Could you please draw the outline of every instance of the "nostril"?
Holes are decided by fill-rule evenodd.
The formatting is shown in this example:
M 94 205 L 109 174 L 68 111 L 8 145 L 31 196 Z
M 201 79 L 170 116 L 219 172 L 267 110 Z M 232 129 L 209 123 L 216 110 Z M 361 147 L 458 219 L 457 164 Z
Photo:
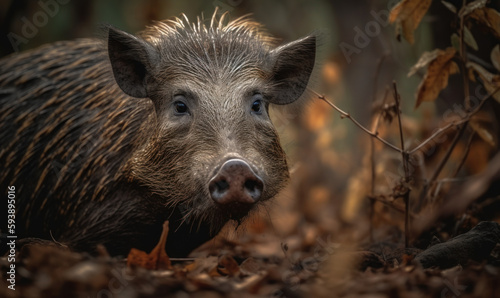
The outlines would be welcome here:
M 253 191 L 254 190 L 256 185 L 256 181 L 252 180 L 247 180 L 244 185 L 246 189 L 251 190 L 249 191 Z
M 229 184 L 225 179 L 221 179 L 223 180 L 217 181 L 214 183 L 217 189 L 222 192 L 223 191 L 229 189 Z
M 255 202 L 259 200 L 262 194 L 263 188 L 263 182 L 257 177 L 253 178 L 255 179 L 247 179 L 244 184 L 244 190 Z
M 209 184 L 210 195 L 215 202 L 221 205 L 225 205 L 233 203 L 244 204 L 252 204 L 260 200 L 263 192 L 264 184 L 261 178 L 257 176 L 251 168 L 245 161 L 237 159 L 233 159 L 225 162 L 218 170 L 216 175 L 212 179 Z

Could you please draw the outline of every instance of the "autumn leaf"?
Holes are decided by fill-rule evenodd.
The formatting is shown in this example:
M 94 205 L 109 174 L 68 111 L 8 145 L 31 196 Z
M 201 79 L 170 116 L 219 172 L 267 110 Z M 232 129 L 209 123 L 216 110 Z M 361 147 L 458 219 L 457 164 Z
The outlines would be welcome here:
M 485 7 L 478 9 L 474 10 L 469 16 L 474 19 L 479 23 L 489 28 L 496 37 L 496 38 L 500 38 L 500 13 L 494 9 Z
M 145 268 L 151 270 L 159 270 L 170 269 L 172 268 L 170 260 L 165 250 L 166 242 L 168 234 L 168 221 L 165 221 L 163 225 L 163 230 L 158 243 L 152 251 L 148 255 L 146 252 L 133 248 L 131 250 L 128 256 L 127 260 L 127 264 L 129 267 L 136 266 Z
M 436 49 L 430 52 L 424 52 L 421 56 L 418 61 L 410 70 L 408 74 L 408 78 L 409 77 L 413 75 L 420 69 L 426 67 L 429 63 L 437 58 L 443 51 L 439 49 Z
M 428 64 L 427 72 L 418 88 L 416 106 L 417 107 L 424 101 L 434 101 L 438 96 L 441 90 L 447 86 L 449 75 L 456 73 L 459 71 L 457 64 L 452 60 L 456 53 L 454 48 L 450 47 L 445 50 L 438 49 L 430 53 L 424 53 L 419 61 L 412 69 L 423 67 Z
M 467 68 L 471 69 L 478 74 L 481 79 L 486 90 L 490 93 L 492 93 L 496 91 L 500 86 L 500 75 L 496 75 L 489 72 L 480 65 L 476 63 L 472 62 L 468 62 L 467 64 Z M 492 95 L 499 103 L 500 101 L 500 91 L 499 91 Z
M 390 23 L 396 23 L 396 31 L 399 40 L 401 30 L 405 38 L 409 43 L 414 44 L 414 37 L 413 33 L 420 23 L 423 17 L 428 10 L 431 4 L 432 0 L 403 0 L 397 4 L 391 11 L 389 18 Z

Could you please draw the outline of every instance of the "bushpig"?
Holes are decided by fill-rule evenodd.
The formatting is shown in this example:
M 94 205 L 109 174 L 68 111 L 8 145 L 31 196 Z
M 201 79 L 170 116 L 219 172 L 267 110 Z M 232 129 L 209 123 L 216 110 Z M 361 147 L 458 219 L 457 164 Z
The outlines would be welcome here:
M 166 251 L 171 256 L 182 256 L 216 235 L 229 220 L 240 221 L 263 202 L 276 196 L 288 180 L 287 160 L 269 116 L 269 106 L 291 104 L 303 95 L 315 63 L 316 39 L 314 35 L 280 46 L 256 23 L 245 17 L 228 22 L 225 16 L 218 18 L 215 14 L 210 20 L 191 23 L 186 17 L 154 23 L 135 36 L 112 27 L 108 28 L 107 40 L 91 39 L 58 42 L 4 58 L 0 62 L 0 188 L 5 199 L 9 186 L 15 186 L 16 212 L 15 234 L 20 238 L 31 237 L 58 241 L 75 250 L 94 252 L 98 244 L 103 244 L 112 255 L 126 255 L 132 246 L 149 252 L 157 242 L 164 221 L 169 219 L 170 229 Z M 4 238 L 8 231 L 4 220 L 1 227 Z

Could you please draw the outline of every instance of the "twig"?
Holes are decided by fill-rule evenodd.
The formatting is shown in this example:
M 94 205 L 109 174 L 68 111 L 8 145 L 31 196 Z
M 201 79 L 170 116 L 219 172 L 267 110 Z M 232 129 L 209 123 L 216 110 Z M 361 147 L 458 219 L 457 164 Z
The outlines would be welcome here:
M 398 152 L 401 152 L 401 149 L 382 138 L 378 136 L 378 134 L 372 132 L 363 126 L 348 113 L 339 108 L 334 104 L 328 100 L 327 100 L 325 96 L 320 94 L 313 90 L 309 90 L 312 92 L 316 95 L 318 99 L 320 99 L 324 101 L 334 109 L 341 114 L 341 117 L 350 119 L 353 123 L 366 133 L 370 135 L 383 143 L 390 148 Z
M 475 135 L 475 131 L 473 131 L 470 135 L 468 140 L 467 141 L 466 145 L 466 149 L 462 157 L 461 161 L 456 169 L 454 173 L 451 177 L 456 177 L 459 172 L 464 164 L 467 158 L 470 151 L 472 142 Z
M 395 100 L 396 104 L 397 113 L 401 144 L 401 149 L 403 166 L 405 174 L 404 181 L 403 180 L 404 188 L 404 193 L 403 197 L 405 205 L 405 247 L 408 248 L 409 246 L 409 240 L 410 236 L 409 227 L 409 216 L 410 194 L 410 190 L 408 184 L 410 180 L 410 175 L 408 166 L 409 156 L 407 152 L 405 151 L 403 130 L 401 120 L 401 116 L 400 99 L 399 94 L 397 89 L 397 85 L 395 81 L 393 81 L 394 95 Z
M 382 199 L 383 196 L 375 196 L 371 198 L 374 201 L 379 202 L 395 210 L 396 211 L 401 213 L 404 214 L 405 210 L 405 209 L 400 206 L 394 204 L 394 202 L 386 200 L 387 199 Z
M 421 194 L 420 199 L 423 200 L 427 195 L 438 176 L 444 167 L 444 166 L 450 157 L 453 150 L 462 136 L 467 126 L 468 122 L 469 121 L 467 121 L 460 126 L 459 130 L 455 136 L 445 155 L 441 161 L 440 162 L 433 174 L 429 180 L 424 186 L 423 190 Z
M 430 142 L 435 138 L 450 128 L 455 127 L 461 124 L 466 123 L 478 112 L 479 112 L 489 98 L 497 93 L 500 89 L 498 86 L 493 92 L 486 95 L 480 100 L 480 104 L 474 109 L 466 114 L 466 116 L 460 120 L 451 122 L 439 129 L 425 140 L 423 141 L 413 149 L 409 151 L 409 154 L 412 155 Z

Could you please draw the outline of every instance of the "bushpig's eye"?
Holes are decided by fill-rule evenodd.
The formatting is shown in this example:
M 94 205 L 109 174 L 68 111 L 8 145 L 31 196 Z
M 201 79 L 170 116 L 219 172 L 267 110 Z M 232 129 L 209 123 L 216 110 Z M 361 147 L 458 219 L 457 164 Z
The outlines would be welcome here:
M 180 100 L 176 100 L 174 103 L 175 113 L 177 115 L 182 115 L 189 114 L 189 110 L 187 106 L 184 102 Z M 181 95 L 177 95 L 179 96 L 175 96 L 175 99 L 180 99 L 185 98 Z
M 262 105 L 263 107 L 262 100 L 262 95 L 258 94 L 256 94 L 253 96 L 253 100 L 254 100 L 251 107 L 252 112 L 256 114 L 261 114 L 262 112 Z

